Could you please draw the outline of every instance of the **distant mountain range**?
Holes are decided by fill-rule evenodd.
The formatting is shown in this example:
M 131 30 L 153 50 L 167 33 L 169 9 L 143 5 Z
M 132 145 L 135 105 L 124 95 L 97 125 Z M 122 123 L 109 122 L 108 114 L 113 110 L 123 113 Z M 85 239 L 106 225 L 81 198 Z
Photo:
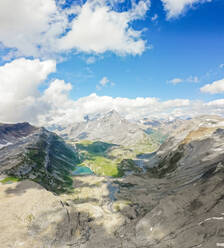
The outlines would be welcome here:
M 150 138 L 144 130 L 137 124 L 131 122 L 121 117 L 117 112 L 113 110 L 103 115 L 99 115 L 91 119 L 87 119 L 83 122 L 75 123 L 63 128 L 63 130 L 56 132 L 60 135 L 67 140 L 71 140 L 76 141 L 85 140 L 100 141 L 120 145 L 131 146 L 142 142 L 147 140 L 150 141 Z

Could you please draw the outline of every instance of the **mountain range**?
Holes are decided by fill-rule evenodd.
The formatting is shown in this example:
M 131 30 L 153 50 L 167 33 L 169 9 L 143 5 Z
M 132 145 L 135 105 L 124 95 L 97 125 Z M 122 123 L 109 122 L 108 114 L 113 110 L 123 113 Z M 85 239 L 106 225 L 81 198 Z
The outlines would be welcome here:
M 119 145 L 132 146 L 142 142 L 150 142 L 150 138 L 140 126 L 127 120 L 123 118 L 114 110 L 111 111 L 98 117 L 99 118 L 87 119 L 83 122 L 75 123 L 71 124 L 65 128 L 60 128 L 64 130 L 56 132 L 64 138 L 70 140 L 76 141 L 85 140 L 100 141 Z
M 0 239 L 2 247 L 40 247 L 65 248 L 69 247 L 96 248 L 124 248 L 166 248 L 170 247 L 179 248 L 202 247 L 207 248 L 224 246 L 224 231 L 223 227 L 224 215 L 223 203 L 224 163 L 224 118 L 217 116 L 201 116 L 190 119 L 169 121 L 145 119 L 138 122 L 131 122 L 123 118 L 115 110 L 103 115 L 64 127 L 60 127 L 56 134 L 44 128 L 34 127 L 28 123 L 6 124 L 0 124 L 0 209 L 1 227 Z

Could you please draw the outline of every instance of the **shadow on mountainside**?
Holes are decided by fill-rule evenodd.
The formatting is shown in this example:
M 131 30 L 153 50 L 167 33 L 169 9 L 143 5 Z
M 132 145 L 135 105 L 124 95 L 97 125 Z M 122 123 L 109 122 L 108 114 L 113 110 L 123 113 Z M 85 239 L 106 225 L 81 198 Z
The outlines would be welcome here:
M 76 144 L 77 148 L 81 150 L 85 150 L 89 152 L 98 153 L 103 153 L 110 149 L 112 147 L 118 147 L 119 145 L 108 143 L 100 141 L 93 141 L 95 142 L 87 143 L 80 143 Z
M 53 248 L 71 247 L 76 248 L 124 248 L 147 248 L 151 247 L 156 248 L 166 248 L 171 247 L 176 248 L 203 247 L 208 248 L 215 247 L 219 244 L 224 243 L 224 231 L 223 224 L 224 218 L 223 214 L 224 210 L 223 206 L 224 196 L 223 190 L 224 182 L 224 173 L 220 171 L 211 175 L 206 180 L 203 178 L 199 179 L 193 184 L 185 186 L 172 195 L 172 191 L 175 187 L 175 182 L 169 184 L 165 179 L 155 179 L 145 184 L 150 179 L 145 176 L 141 178 L 135 176 L 119 179 L 120 190 L 116 192 L 116 199 L 109 205 L 105 203 L 109 198 L 109 193 L 103 197 L 103 203 L 92 202 L 88 200 L 76 203 L 70 199 L 61 200 L 61 207 L 59 212 L 50 211 L 43 214 L 33 221 L 29 227 L 29 232 L 31 232 L 34 238 L 40 238 L 44 248 L 47 245 Z M 47 229 L 46 220 L 50 220 L 51 232 L 46 231 Z M 126 186 L 131 184 L 131 193 Z M 60 217 L 55 222 L 55 214 Z M 140 181 L 138 185 L 134 183 Z
M 15 186 L 14 185 L 14 184 L 10 184 L 10 186 L 12 185 L 12 187 L 7 188 L 4 192 L 8 194 L 21 195 L 27 192 L 27 190 L 32 189 L 44 190 L 43 189 L 41 185 L 40 187 L 40 185 L 29 180 L 24 180 L 17 182 Z

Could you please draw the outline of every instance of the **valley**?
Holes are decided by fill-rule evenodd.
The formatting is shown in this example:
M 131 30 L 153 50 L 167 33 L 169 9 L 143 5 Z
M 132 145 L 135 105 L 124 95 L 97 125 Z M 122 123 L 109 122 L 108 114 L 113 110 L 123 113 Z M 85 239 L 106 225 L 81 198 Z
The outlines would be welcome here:
M 100 140 L 79 139 L 67 136 L 65 141 L 59 136 L 42 128 L 36 128 L 26 123 L 18 126 L 13 125 L 9 126 L 2 124 L 1 139 L 0 159 L 1 163 L 0 192 L 0 227 L 3 231 L 0 235 L 1 244 L 5 247 L 40 247 L 65 248 L 69 247 L 80 248 L 150 248 L 161 248 L 218 247 L 224 243 L 223 223 L 224 219 L 223 199 L 224 167 L 224 127 L 222 118 L 209 116 L 202 116 L 193 119 L 181 121 L 178 125 L 171 123 L 164 130 L 162 124 L 149 133 L 148 123 L 143 126 L 138 124 L 140 138 L 136 139 L 136 133 L 133 140 L 127 144 L 121 140 L 120 136 L 111 143 L 104 134 Z M 120 126 L 120 121 L 114 123 L 114 132 L 118 132 Z M 105 128 L 106 134 L 109 129 Z

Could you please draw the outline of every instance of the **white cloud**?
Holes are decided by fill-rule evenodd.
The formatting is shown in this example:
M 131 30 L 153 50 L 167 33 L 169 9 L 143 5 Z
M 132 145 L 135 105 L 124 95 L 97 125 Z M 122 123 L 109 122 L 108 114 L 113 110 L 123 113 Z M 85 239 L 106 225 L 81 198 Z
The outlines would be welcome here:
M 107 77 L 103 77 L 100 81 L 100 85 L 105 86 L 108 82 L 109 84 L 109 81 Z
M 39 115 L 39 110 L 43 111 L 42 107 L 42 103 L 39 102 L 40 94 L 38 88 L 42 82 L 46 79 L 49 74 L 55 71 L 56 67 L 55 61 L 49 60 L 43 62 L 37 59 L 35 60 L 17 59 L 0 67 L 0 111 L 1 121 L 19 121 L 26 120 L 33 121 Z
M 49 74 L 55 71 L 55 61 L 50 60 L 42 61 L 38 60 L 18 59 L 0 67 L 0 122 L 17 122 L 28 121 L 36 125 L 46 126 L 57 125 L 66 125 L 73 122 L 82 121 L 87 114 L 95 114 L 109 111 L 113 109 L 117 110 L 120 114 L 129 119 L 140 119 L 144 117 L 161 118 L 191 117 L 196 115 L 207 114 L 207 113 L 224 115 L 224 99 L 219 99 L 211 102 L 193 101 L 186 99 L 174 99 L 166 101 L 150 97 L 138 97 L 134 99 L 105 96 L 99 96 L 94 93 L 88 96 L 74 100 L 70 98 L 69 94 L 72 89 L 72 85 L 62 80 L 56 79 L 51 82 L 44 90 L 40 91 L 39 88 L 46 80 Z M 102 85 L 107 85 L 110 80 L 103 78 Z
M 181 83 L 187 82 L 188 83 L 198 83 L 200 81 L 198 77 L 196 76 L 192 77 L 194 76 L 189 76 L 189 77 L 185 79 L 179 78 L 175 78 L 168 81 L 168 83 L 171 83 L 175 85 Z
M 91 64 L 95 63 L 96 59 L 95 57 L 91 56 L 87 58 L 86 61 L 87 64 Z
M 151 19 L 153 23 L 154 22 L 158 19 L 158 14 L 154 14 L 154 17 L 153 15 Z
M 115 83 L 111 81 L 106 77 L 103 77 L 99 82 L 99 84 L 95 87 L 99 90 L 100 90 L 104 87 L 109 86 L 107 85 L 114 86 L 115 84 Z
M 192 76 L 188 77 L 185 81 L 187 82 L 194 83 L 199 83 L 200 81 L 198 77 L 196 76 L 192 77 L 194 76 Z
M 31 56 L 45 58 L 55 56 L 58 54 L 74 49 L 80 52 L 95 53 L 102 53 L 110 51 L 120 55 L 131 54 L 135 55 L 140 54 L 146 49 L 145 41 L 141 37 L 141 31 L 134 30 L 131 26 L 132 21 L 143 18 L 150 6 L 149 0 L 141 0 L 137 4 L 133 2 L 132 7 L 127 11 L 115 11 L 112 7 L 109 0 L 88 0 L 83 4 L 79 1 L 75 2 L 73 6 L 64 9 L 60 7 L 61 1 L 56 4 L 56 0 L 8 0 L 6 1 L 0 1 L 0 42 L 7 48 L 11 49 L 5 57 L 9 59 L 19 56 Z M 69 18 L 69 14 L 75 14 L 74 18 L 70 23 Z
M 98 113 L 105 113 L 113 109 L 117 111 L 123 116 L 128 119 L 135 120 L 141 119 L 145 117 L 170 119 L 174 118 L 185 117 L 191 117 L 199 115 L 208 114 L 206 113 L 224 115 L 224 99 L 220 99 L 219 102 L 211 102 L 193 101 L 186 99 L 175 99 L 166 101 L 162 101 L 156 98 L 146 97 L 147 98 L 138 97 L 134 99 L 124 98 L 119 97 L 115 98 L 108 96 L 99 96 L 94 93 L 88 96 L 80 98 L 76 101 L 72 101 L 71 99 L 67 98 L 67 105 L 65 99 L 64 102 L 63 109 L 59 104 L 55 111 L 48 115 L 42 115 L 42 124 L 47 123 L 47 125 L 57 124 L 58 125 L 66 125 L 74 122 L 83 121 L 85 115 L 94 115 Z
M 167 17 L 168 19 L 172 18 L 177 17 L 184 12 L 186 8 L 190 8 L 194 6 L 195 4 L 199 4 L 207 2 L 211 2 L 213 0 L 161 0 L 163 3 L 164 7 L 167 12 Z
M 130 54 L 136 55 L 137 54 L 141 54 L 145 49 L 145 41 L 141 39 L 141 32 L 133 30 L 129 24 L 136 19 L 143 18 L 150 5 L 148 1 L 141 1 L 137 4 L 135 4 L 131 10 L 124 12 L 116 12 L 104 1 L 95 0 L 93 1 L 88 1 L 81 7 L 77 16 L 72 22 L 71 29 L 66 35 L 59 40 L 59 48 L 63 50 L 74 49 L 89 53 L 103 53 L 107 51 L 111 51 L 121 55 Z
M 170 83 L 174 84 L 178 84 L 183 82 L 183 79 L 179 78 L 174 78 L 174 79 L 167 81 Z
M 206 104 L 207 106 L 216 107 L 223 107 L 224 109 L 224 99 L 216 99 L 218 100 L 214 100 Z
M 60 12 L 56 5 L 55 0 L 16 0 L 18 1 L 10 0 L 5 1 L 0 1 L 0 42 L 2 42 L 5 47 L 18 49 L 12 53 L 11 56 L 16 55 L 34 56 L 36 57 L 43 56 L 44 52 L 48 53 L 54 50 L 54 42 L 57 36 L 63 32 L 64 32 L 64 28 L 68 25 L 67 20 L 65 13 Z
M 224 79 L 220 79 L 222 80 L 214 81 L 213 83 L 209 84 L 207 84 L 201 88 L 200 87 L 201 92 L 205 93 L 216 94 L 220 93 L 224 93 Z

